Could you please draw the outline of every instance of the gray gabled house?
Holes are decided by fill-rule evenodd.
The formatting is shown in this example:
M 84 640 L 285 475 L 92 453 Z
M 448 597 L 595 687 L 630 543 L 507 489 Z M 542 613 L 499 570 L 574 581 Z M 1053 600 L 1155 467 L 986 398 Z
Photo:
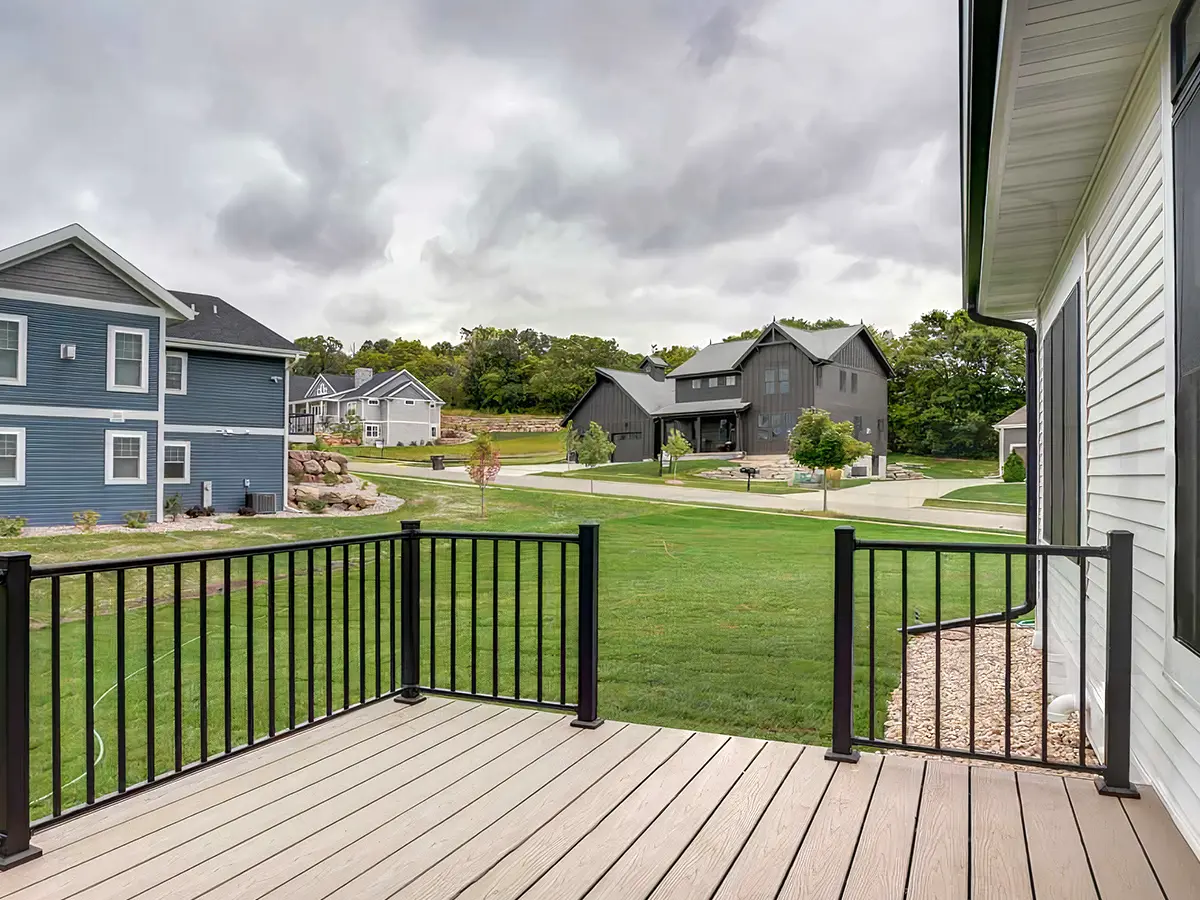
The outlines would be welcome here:
M 654 457 L 672 428 L 681 431 L 698 452 L 743 451 L 750 455 L 786 453 L 788 437 L 801 411 L 814 407 L 828 410 L 836 421 L 853 422 L 856 436 L 872 445 L 872 472 L 881 474 L 886 468 L 887 436 L 887 383 L 893 369 L 863 325 L 820 331 L 805 331 L 774 322 L 765 327 L 755 339 L 710 344 L 671 372 L 659 357 L 644 357 L 637 372 L 597 369 L 596 382 L 562 421 L 572 421 L 581 432 L 593 420 L 606 429 L 616 446 L 613 461 L 635 461 Z
M 353 412 L 362 420 L 362 443 L 368 445 L 380 442 L 390 446 L 433 443 L 441 434 L 441 410 L 445 402 L 407 370 L 376 372 L 366 367 L 356 369 L 353 375 L 320 374 L 314 377 L 292 375 L 289 384 L 290 407 L 294 417 L 312 416 L 316 431 L 330 430 Z

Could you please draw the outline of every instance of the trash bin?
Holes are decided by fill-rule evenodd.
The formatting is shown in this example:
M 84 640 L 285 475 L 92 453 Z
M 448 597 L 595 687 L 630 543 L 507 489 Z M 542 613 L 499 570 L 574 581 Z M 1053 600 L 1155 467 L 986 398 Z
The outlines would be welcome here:
M 430 459 L 431 461 L 432 470 L 437 471 L 445 470 L 445 455 L 431 455 Z

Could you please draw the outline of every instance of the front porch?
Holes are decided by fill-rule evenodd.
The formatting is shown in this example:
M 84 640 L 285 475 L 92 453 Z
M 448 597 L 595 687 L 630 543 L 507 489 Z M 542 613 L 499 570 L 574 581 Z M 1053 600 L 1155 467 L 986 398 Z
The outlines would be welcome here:
M 378 702 L 242 756 L 42 831 L 36 837 L 44 856 L 0 877 L 0 896 L 49 898 L 211 897 L 581 898 L 814 897 L 895 898 L 1194 898 L 1200 868 L 1151 790 L 1138 801 L 1099 796 L 1090 780 L 902 756 L 867 754 L 856 764 L 827 761 L 821 748 L 613 721 L 592 730 L 571 728 L 569 716 L 433 696 L 414 707 Z

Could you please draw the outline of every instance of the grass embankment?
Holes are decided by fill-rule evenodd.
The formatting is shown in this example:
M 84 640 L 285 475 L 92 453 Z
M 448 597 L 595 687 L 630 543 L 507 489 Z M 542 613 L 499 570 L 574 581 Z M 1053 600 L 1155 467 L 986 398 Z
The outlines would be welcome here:
M 958 509 L 970 509 L 993 512 L 1024 514 L 1026 498 L 1026 484 L 1022 483 L 1001 483 L 973 486 L 956 489 L 939 498 L 926 499 L 924 506 Z
M 556 432 L 537 433 L 521 432 L 493 432 L 492 436 L 500 451 L 502 464 L 543 464 L 563 461 L 565 456 L 560 435 Z M 429 465 L 432 454 L 446 456 L 448 465 L 464 464 L 469 452 L 469 444 L 453 444 L 410 447 L 386 447 L 352 446 L 331 448 L 348 456 L 366 460 L 377 459 L 400 461 L 418 465 Z
M 887 463 L 905 465 L 916 469 L 928 477 L 949 479 L 968 478 L 985 478 L 997 475 L 998 465 L 996 458 L 980 459 L 957 459 L 926 457 L 902 454 L 889 454 Z
M 687 487 L 746 492 L 747 486 L 746 476 L 739 474 L 734 478 L 705 476 L 701 474 L 726 467 L 737 472 L 743 463 L 736 461 L 694 459 L 678 461 L 673 477 L 668 466 L 663 465 L 661 476 L 658 461 L 614 464 L 593 468 L 582 468 L 569 472 L 545 473 L 551 475 L 575 479 L 662 484 L 678 482 Z M 751 478 L 750 493 L 782 494 L 819 490 L 818 487 L 793 485 L 777 480 Z M 868 483 L 871 479 L 842 479 L 840 490 Z
M 824 744 L 828 740 L 831 703 L 833 520 L 504 488 L 489 489 L 489 516 L 480 518 L 476 487 L 379 477 L 380 484 L 408 500 L 402 509 L 386 516 L 236 520 L 231 531 L 0 540 L 0 550 L 27 549 L 37 562 L 139 555 L 395 531 L 401 519 L 419 519 L 428 528 L 510 531 L 572 532 L 581 520 L 601 521 L 600 704 L 605 718 Z M 314 704 L 318 714 L 326 708 L 325 664 L 330 659 L 332 707 L 359 701 L 361 677 L 371 695 L 377 675 L 385 691 L 391 686 L 389 548 L 384 542 L 378 554 L 383 601 L 375 613 L 375 546 L 342 558 L 297 554 L 295 581 L 289 581 L 286 555 L 276 557 L 273 582 L 267 557 L 256 558 L 251 579 L 240 561 L 231 566 L 228 654 L 222 641 L 226 619 L 222 564 L 208 565 L 209 595 L 206 604 L 209 746 L 224 748 L 224 667 L 230 664 L 232 744 L 246 742 L 248 667 L 253 665 L 255 735 L 268 733 L 270 672 L 274 671 L 275 725 L 285 729 L 289 715 L 289 587 L 295 591 L 296 718 L 307 718 L 309 622 L 313 636 Z M 461 687 L 470 683 L 471 582 L 477 580 L 479 690 L 491 691 L 492 612 L 495 603 L 501 694 L 514 688 L 514 639 L 520 633 L 522 694 L 536 694 L 539 584 L 536 545 L 521 550 L 520 622 L 518 626 L 514 546 L 502 543 L 494 563 L 491 543 L 479 543 L 477 568 L 471 564 L 470 542 L 459 542 L 456 558 L 456 676 Z M 153 698 L 156 772 L 174 765 L 174 586 L 171 566 L 155 571 L 153 627 L 148 629 L 145 575 L 131 572 L 126 581 L 124 668 L 129 782 L 141 781 L 147 773 L 147 693 Z M 63 781 L 79 777 L 86 761 L 84 591 L 81 577 L 66 577 L 61 582 L 61 697 Z M 95 577 L 95 729 L 104 749 L 95 774 L 98 797 L 117 787 L 117 623 L 113 575 Z M 35 582 L 32 645 L 33 798 L 50 792 L 52 692 L 49 584 Z M 199 758 L 201 607 L 198 566 L 183 566 L 180 610 L 182 742 L 178 752 L 185 763 Z M 426 541 L 422 561 L 422 680 L 433 666 L 439 686 L 449 683 L 450 547 L 438 540 L 436 575 Z M 900 666 L 900 562 L 897 553 L 878 552 L 876 586 L 879 728 Z M 548 546 L 542 590 L 546 696 L 558 696 L 560 556 Z M 909 553 L 909 617 L 934 618 L 932 554 Z M 1013 538 L 859 522 L 860 537 L 917 540 L 1007 541 Z M 865 730 L 867 711 L 867 554 L 859 553 L 858 727 Z M 967 559 L 944 554 L 942 615 L 963 615 L 968 609 Z M 977 585 L 980 612 L 1003 608 L 1003 560 L 980 555 Z M 567 573 L 566 660 L 574 667 L 574 550 L 570 548 Z M 65 808 L 82 801 L 84 784 L 78 780 L 64 792 Z M 154 659 L 154 691 L 148 691 L 147 660 Z M 43 801 L 31 811 L 37 818 L 50 812 Z M 311 621 L 308 612 L 310 570 L 314 603 Z M 436 634 L 436 659 L 429 652 L 430 632 Z M 274 620 L 268 603 L 274 585 Z

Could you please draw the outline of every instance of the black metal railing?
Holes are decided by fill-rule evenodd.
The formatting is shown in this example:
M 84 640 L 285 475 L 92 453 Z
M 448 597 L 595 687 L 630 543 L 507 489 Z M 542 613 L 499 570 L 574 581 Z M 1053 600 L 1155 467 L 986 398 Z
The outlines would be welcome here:
M 415 704 L 427 693 L 494 700 L 577 713 L 573 725 L 597 726 L 598 525 L 583 524 L 575 535 L 430 531 L 411 520 L 400 532 L 115 560 L 34 565 L 26 552 L 0 555 L 0 869 L 38 855 L 29 836 L 43 826 L 386 698 Z
M 1101 776 L 1102 792 L 1136 797 L 1129 781 L 1130 706 L 1133 544 L 1130 532 L 1112 531 L 1104 547 L 976 543 L 939 543 L 857 539 L 853 526 L 835 529 L 835 570 L 833 716 L 831 759 L 856 761 L 858 746 L 926 752 L 942 755 L 1093 772 Z M 1075 563 L 1055 577 L 1076 583 L 1078 610 L 1070 611 L 1079 631 L 1070 655 L 1078 658 L 1078 719 L 1073 725 L 1050 722 L 1050 663 L 1054 630 L 1047 619 L 1051 602 L 1051 560 Z M 1104 692 L 1104 761 L 1089 753 L 1087 733 L 1088 563 L 1105 560 L 1107 573 Z M 1042 646 L 1036 651 L 1015 616 L 1028 611 L 1024 581 L 1028 572 L 1039 578 Z M 866 605 L 862 604 L 858 570 L 866 568 Z M 914 639 L 924 640 L 917 666 Z M 866 651 L 866 666 L 856 665 L 856 655 Z M 1023 682 L 1019 698 L 1014 690 L 1014 678 Z
M 291 414 L 288 418 L 288 431 L 289 435 L 311 435 L 315 433 L 316 416 L 310 412 L 306 414 Z

